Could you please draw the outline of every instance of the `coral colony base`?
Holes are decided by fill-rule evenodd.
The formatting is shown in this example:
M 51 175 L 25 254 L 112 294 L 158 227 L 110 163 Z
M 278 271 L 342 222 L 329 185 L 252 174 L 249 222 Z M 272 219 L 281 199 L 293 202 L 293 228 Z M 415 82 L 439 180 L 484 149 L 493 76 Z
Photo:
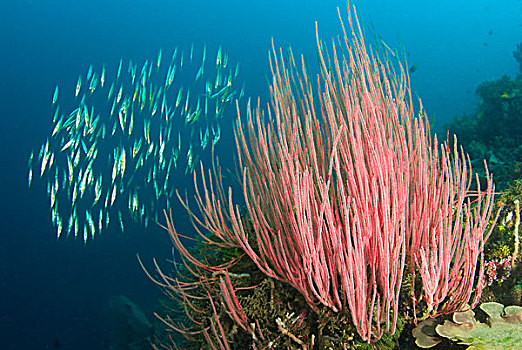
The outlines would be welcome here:
M 457 145 L 456 139 L 439 144 L 436 137 L 432 138 L 422 106 L 415 114 L 407 71 L 390 57 L 381 57 L 365 44 L 355 12 L 348 14 L 349 34 L 342 23 L 343 36 L 329 45 L 317 39 L 320 74 L 314 77 L 306 69 L 304 58 L 297 60 L 290 50 L 286 56 L 274 47 L 270 59 L 272 73 L 271 102 L 266 111 L 248 105 L 245 118 L 239 110 L 235 133 L 244 207 L 232 200 L 232 189 L 224 190 L 218 165 L 210 172 L 203 169 L 194 178 L 199 216 L 189 208 L 188 200 L 178 196 L 192 217 L 202 242 L 190 251 L 182 242 L 183 236 L 177 232 L 171 215 L 166 214 L 166 227 L 184 263 L 174 265 L 177 274 L 169 276 L 156 265 L 159 276 L 155 280 L 173 301 L 160 317 L 171 332 L 154 344 L 155 348 L 262 349 L 299 348 L 303 349 L 394 348 L 405 322 L 471 309 L 478 303 L 484 284 L 484 246 L 493 205 L 494 185 L 486 168 L 486 183 L 476 184 L 477 191 L 471 191 L 473 179 L 469 158 Z M 182 346 L 176 332 L 188 339 Z

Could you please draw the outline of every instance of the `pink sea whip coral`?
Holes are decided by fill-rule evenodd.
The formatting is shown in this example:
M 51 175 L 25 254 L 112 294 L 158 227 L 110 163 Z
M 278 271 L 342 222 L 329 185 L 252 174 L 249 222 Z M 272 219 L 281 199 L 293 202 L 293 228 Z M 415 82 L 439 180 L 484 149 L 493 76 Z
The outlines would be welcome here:
M 436 136 L 432 141 L 423 109 L 415 116 L 407 72 L 399 65 L 395 71 L 389 59 L 381 59 L 366 46 L 357 19 L 349 14 L 350 39 L 344 30 L 344 40 L 333 42 L 330 53 L 317 38 L 320 72 L 316 78 L 309 77 L 304 60 L 296 61 L 292 53 L 286 58 L 274 49 L 270 61 L 272 71 L 271 102 L 266 115 L 259 106 L 255 109 L 248 105 L 245 121 L 240 112 L 235 132 L 243 195 L 247 215 L 242 216 L 239 207 L 233 202 L 231 188 L 225 195 L 219 177 L 206 178 L 202 169 L 202 192 L 195 181 L 200 216 L 192 214 L 199 232 L 207 244 L 240 248 L 266 276 L 288 283 L 301 293 L 312 310 L 317 310 L 321 304 L 336 312 L 347 309 L 361 338 L 368 342 L 378 340 L 384 332 L 394 334 L 399 314 L 399 297 L 406 265 L 414 281 L 418 273 L 423 288 L 412 288 L 413 309 L 423 299 L 430 315 L 463 310 L 470 301 L 475 305 L 481 293 L 484 273 L 483 254 L 486 226 L 491 214 L 494 188 L 491 175 L 487 175 L 486 191 L 471 192 L 472 175 L 468 158 L 455 144 L 452 149 L 447 141 L 439 147 Z M 200 276 L 197 286 L 209 289 L 212 280 L 201 278 L 203 270 L 211 271 L 221 290 L 229 316 L 244 330 L 256 335 L 242 311 L 226 269 L 231 266 L 210 266 L 191 255 L 181 242 L 172 222 L 167 218 L 169 231 L 174 242 L 195 276 Z M 163 276 L 164 286 L 179 295 L 191 305 L 188 291 L 195 287 Z M 212 323 L 213 333 L 220 338 L 215 326 L 218 320 Z M 212 239 L 201 230 L 210 231 Z

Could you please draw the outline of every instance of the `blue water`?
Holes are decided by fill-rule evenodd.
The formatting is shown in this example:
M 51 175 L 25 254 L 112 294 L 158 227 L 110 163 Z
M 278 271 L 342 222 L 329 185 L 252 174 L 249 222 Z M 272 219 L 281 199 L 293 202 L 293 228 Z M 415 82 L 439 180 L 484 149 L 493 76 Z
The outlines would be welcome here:
M 85 246 L 81 240 L 57 240 L 49 218 L 48 199 L 43 186 L 27 187 L 26 163 L 30 150 L 39 147 L 50 132 L 51 100 L 55 85 L 73 86 L 79 74 L 84 73 L 90 64 L 100 67 L 103 63 L 114 65 L 122 58 L 139 62 L 155 56 L 160 48 L 170 51 L 174 46 L 187 48 L 193 43 L 215 49 L 221 44 L 232 60 L 241 62 L 241 79 L 246 81 L 247 95 L 265 102 L 268 98 L 266 78 L 269 74 L 267 56 L 273 38 L 276 46 L 291 44 L 295 54 L 304 53 L 313 65 L 315 58 L 315 20 L 323 38 L 328 39 L 340 33 L 336 7 L 345 15 L 346 2 L 330 0 L 198 1 L 74 0 L 2 0 L 0 4 L 0 150 L 1 215 L 2 223 L 0 246 L 0 349 L 106 349 L 111 326 L 104 316 L 103 308 L 111 295 L 126 295 L 147 311 L 154 307 L 161 293 L 141 271 L 136 258 L 137 253 L 150 267 L 153 256 L 162 262 L 171 256 L 171 245 L 165 232 L 154 225 L 145 230 L 138 225 L 129 225 L 125 233 L 107 232 Z M 369 39 L 378 34 L 391 48 L 406 49 L 409 63 L 419 68 L 412 76 L 412 88 L 421 98 L 428 113 L 435 116 L 437 126 L 455 115 L 474 110 L 477 102 L 474 91 L 478 83 L 506 74 L 515 75 L 517 67 L 511 53 L 522 39 L 522 0 L 494 1 L 479 0 L 458 1 L 444 0 L 435 2 L 367 0 L 354 2 Z M 230 126 L 236 114 L 230 108 L 218 152 L 230 167 L 233 145 Z M 175 209 L 179 231 L 192 233 L 183 210 Z M 190 191 L 190 178 L 179 177 L 179 189 Z

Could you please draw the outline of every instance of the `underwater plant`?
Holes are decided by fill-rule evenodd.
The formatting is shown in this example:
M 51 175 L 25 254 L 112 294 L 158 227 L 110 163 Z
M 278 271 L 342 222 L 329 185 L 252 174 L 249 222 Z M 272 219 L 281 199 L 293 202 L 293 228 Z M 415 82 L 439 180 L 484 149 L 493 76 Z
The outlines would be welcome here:
M 399 63 L 397 71 L 388 58 L 382 59 L 366 45 L 356 16 L 348 12 L 350 38 L 343 25 L 343 39 L 333 42 L 330 54 L 316 31 L 320 73 L 315 80 L 309 76 L 303 57 L 298 62 L 290 50 L 287 57 L 273 47 L 270 62 L 272 74 L 271 103 L 266 115 L 259 106 L 253 109 L 248 103 L 246 121 L 239 115 L 235 131 L 238 160 L 245 210 L 241 209 L 233 199 L 232 189 L 224 190 L 218 166 L 206 173 L 202 166 L 199 181 L 194 177 L 199 216 L 189 208 L 188 200 L 180 199 L 190 213 L 204 245 L 212 246 L 218 254 L 204 255 L 189 251 L 181 240 L 183 236 L 176 231 L 172 217 L 166 214 L 166 227 L 184 262 L 183 269 L 175 265 L 179 273 L 171 278 L 157 267 L 159 276 L 156 280 L 174 300 L 179 300 L 185 309 L 189 325 L 178 324 L 168 315 L 162 318 L 168 328 L 181 333 L 191 340 L 205 342 L 210 349 L 231 349 L 233 344 L 250 348 L 271 348 L 290 343 L 303 349 L 318 347 L 347 348 L 355 338 L 368 347 L 400 332 L 400 316 L 405 294 L 412 317 L 425 317 L 461 311 L 478 303 L 484 282 L 483 250 L 492 209 L 494 186 L 491 175 L 486 175 L 485 190 L 471 191 L 472 173 L 468 158 L 463 151 L 431 138 L 423 108 L 415 115 L 407 73 Z M 296 301 L 301 306 L 281 314 L 272 314 L 271 325 L 261 324 L 245 307 L 244 293 L 272 283 L 282 287 L 272 287 L 267 295 L 267 309 L 277 304 L 284 308 Z M 284 288 L 293 289 L 294 301 L 275 297 Z M 231 259 L 216 259 L 226 251 L 242 252 Z M 298 336 L 296 331 L 310 323 L 310 332 Z M 337 329 L 336 338 L 324 334 L 328 327 Z M 405 269 L 410 282 L 403 288 Z M 386 346 L 393 348 L 393 340 Z
M 467 350 L 519 349 L 522 342 L 522 307 L 518 306 L 507 306 L 494 302 L 489 302 L 480 304 L 480 309 L 486 313 L 488 317 L 487 323 L 482 323 L 475 319 L 475 313 L 471 310 L 463 312 L 455 312 L 451 320 L 447 320 L 442 324 L 436 325 L 434 328 L 436 334 L 425 331 L 433 326 L 431 321 L 423 325 L 420 325 L 414 333 L 417 339 L 416 344 L 422 348 L 430 348 L 441 342 L 441 337 L 447 338 L 460 344 L 470 345 Z

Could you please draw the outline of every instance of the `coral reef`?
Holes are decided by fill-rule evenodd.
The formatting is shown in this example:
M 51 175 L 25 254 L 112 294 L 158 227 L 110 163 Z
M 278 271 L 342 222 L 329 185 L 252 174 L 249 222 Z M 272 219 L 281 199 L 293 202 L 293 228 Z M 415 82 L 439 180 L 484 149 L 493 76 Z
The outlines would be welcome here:
M 382 338 L 371 344 L 363 340 L 352 323 L 349 313 L 345 312 L 336 313 L 327 307 L 321 305 L 317 313 L 310 309 L 304 297 L 292 287 L 262 273 L 250 259 L 242 257 L 229 269 L 228 273 L 236 291 L 236 296 L 246 317 L 256 322 L 250 325 L 258 336 L 255 341 L 257 348 L 284 349 L 365 349 L 369 350 L 376 349 L 384 350 L 397 348 L 398 340 L 404 323 L 399 319 L 396 332 L 390 335 L 385 334 Z M 211 327 L 213 322 L 218 318 L 225 337 L 229 344 L 233 344 L 233 349 L 247 349 L 253 342 L 252 335 L 237 325 L 226 306 L 219 285 L 218 274 L 207 273 L 205 277 L 210 281 L 205 288 L 211 293 L 211 298 L 197 300 L 190 307 L 185 303 L 174 300 L 166 300 L 162 318 L 169 324 L 181 324 L 187 322 L 187 315 L 183 314 L 187 310 L 189 319 L 198 319 L 199 314 L 206 314 L 198 328 Z M 190 350 L 203 349 L 212 349 L 203 333 L 182 332 L 186 338 L 170 335 L 159 336 L 155 346 L 156 349 L 166 349 L 181 348 Z M 212 252 L 207 244 L 197 244 L 194 256 L 209 256 L 213 264 L 226 264 L 236 257 L 236 251 L 217 249 Z M 178 277 L 190 274 L 185 265 L 179 265 Z M 213 341 L 217 343 L 214 333 L 212 334 Z M 170 343 L 170 347 L 165 346 Z
M 273 77 L 271 88 L 272 102 L 267 121 L 263 110 L 247 108 L 246 123 L 239 118 L 235 131 L 243 187 L 244 211 L 233 200 L 232 189 L 224 190 L 219 167 L 194 179 L 200 217 L 190 210 L 187 200 L 181 202 L 190 213 L 202 243 L 195 254 L 184 242 L 186 237 L 176 231 L 172 217 L 166 214 L 166 228 L 183 261 L 174 275 L 165 273 L 156 265 L 159 276 L 155 281 L 183 309 L 185 316 L 168 311 L 160 315 L 168 330 L 179 332 L 190 342 L 185 348 L 222 349 L 397 349 L 403 329 L 410 330 L 413 321 L 468 310 L 453 317 L 456 327 L 434 327 L 438 334 L 456 333 L 457 320 L 470 321 L 469 312 L 478 302 L 484 286 L 493 288 L 513 282 L 514 263 L 518 251 L 517 224 L 511 233 L 506 215 L 500 235 L 513 237 L 513 243 L 491 248 L 492 254 L 484 259 L 485 243 L 499 215 L 491 219 L 494 185 L 487 169 L 476 191 L 471 189 L 471 174 L 468 157 L 455 143 L 432 141 L 425 113 L 416 116 L 408 100 L 409 86 L 387 78 L 397 76 L 392 68 L 367 53 L 363 40 L 356 37 L 341 62 L 331 62 L 322 42 L 317 37 L 323 82 L 318 84 L 322 115 L 315 111 L 313 88 L 306 69 L 298 73 L 292 51 L 287 59 L 274 49 L 270 61 Z M 519 111 L 519 83 L 506 78 L 500 82 L 484 83 L 477 91 L 482 96 L 486 113 L 505 120 L 496 124 L 497 131 L 517 143 L 520 137 L 510 126 Z M 493 137 L 481 143 L 471 138 L 484 153 L 497 138 Z M 167 336 L 172 343 L 158 342 L 155 348 L 176 349 L 180 345 Z M 503 164 L 496 152 L 488 157 L 491 164 Z M 343 77 L 341 65 L 359 73 Z M 476 136 L 490 137 L 477 122 Z M 494 310 L 488 309 L 492 320 L 499 320 Z M 489 93 L 501 91 L 499 96 L 489 100 Z M 511 294 L 516 297 L 520 290 L 514 287 Z M 477 329 L 487 332 L 476 322 Z
M 511 183 L 506 190 L 497 197 L 497 203 L 495 211 L 501 210 L 497 223 L 492 231 L 485 248 L 485 274 L 486 282 L 482 296 L 482 301 L 498 302 L 510 305 L 522 305 L 520 301 L 520 290 L 522 286 L 522 262 L 517 250 L 516 237 L 520 235 L 516 226 L 517 214 L 520 219 L 520 206 L 517 207 L 516 202 L 522 200 L 522 180 L 516 180 Z

